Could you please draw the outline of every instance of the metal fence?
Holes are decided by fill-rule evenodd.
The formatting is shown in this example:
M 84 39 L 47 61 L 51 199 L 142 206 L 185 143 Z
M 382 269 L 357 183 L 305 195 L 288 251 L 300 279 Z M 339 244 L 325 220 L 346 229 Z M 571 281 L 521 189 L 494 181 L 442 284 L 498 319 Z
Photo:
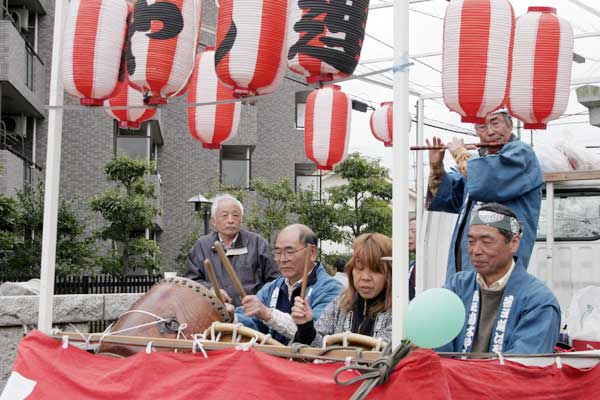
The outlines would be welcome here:
M 121 293 L 144 293 L 156 283 L 162 279 L 163 275 L 154 275 L 150 276 L 142 275 L 125 275 L 121 276 L 103 275 L 95 276 L 68 276 L 56 277 L 55 282 L 54 293 L 58 295 L 63 294 L 98 294 Z M 0 274 L 0 284 L 7 281 L 14 282 L 24 282 L 34 278 L 39 278 L 39 276 L 15 275 L 8 275 Z

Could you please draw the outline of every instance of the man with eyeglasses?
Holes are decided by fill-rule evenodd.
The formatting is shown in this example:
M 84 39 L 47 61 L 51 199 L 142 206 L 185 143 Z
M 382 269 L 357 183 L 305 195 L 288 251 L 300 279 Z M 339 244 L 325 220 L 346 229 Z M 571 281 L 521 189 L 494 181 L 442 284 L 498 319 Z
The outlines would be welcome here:
M 286 345 L 294 337 L 297 331 L 297 327 L 290 315 L 295 297 L 300 296 L 304 267 L 307 256 L 310 263 L 306 292 L 306 298 L 312 309 L 316 319 L 327 305 L 343 291 L 343 285 L 327 273 L 323 265 L 317 261 L 317 237 L 309 227 L 301 224 L 293 224 L 284 228 L 277 237 L 273 254 L 282 276 L 267 284 L 255 295 L 246 295 L 242 301 L 242 306 L 237 308 L 235 312 L 235 321 L 263 333 L 269 333 L 275 339 Z M 231 312 L 233 307 L 228 306 Z
M 278 268 L 272 257 L 269 243 L 262 236 L 241 228 L 243 216 L 243 205 L 234 197 L 228 194 L 220 194 L 214 198 L 211 210 L 211 222 L 215 231 L 198 239 L 187 258 L 187 278 L 192 279 L 213 290 L 203 264 L 205 259 L 209 259 L 214 267 L 216 277 L 221 288 L 222 297 L 227 301 L 237 306 L 241 305 L 241 300 L 214 247 L 215 241 L 220 241 L 226 254 L 239 278 L 246 293 L 253 294 L 257 293 L 264 284 L 271 281 L 279 276 Z
M 523 233 L 520 246 L 516 255 L 522 262 L 527 267 L 535 241 L 542 197 L 543 176 L 536 156 L 531 147 L 518 139 L 512 134 L 513 122 L 506 109 L 501 109 L 487 115 L 484 123 L 474 125 L 481 143 L 499 143 L 499 145 L 480 149 L 477 156 L 468 152 L 462 139 L 454 139 L 446 146 L 457 164 L 457 168 L 445 172 L 443 162 L 445 150 L 429 150 L 430 171 L 427 198 L 428 210 L 439 211 L 458 214 L 449 252 L 447 272 L 447 278 L 459 271 L 472 271 L 473 267 L 468 256 L 467 247 L 468 222 L 471 214 L 483 203 L 496 202 L 509 207 L 523 224 Z M 427 140 L 428 145 L 443 147 L 444 144 L 440 138 L 434 137 L 432 144 Z

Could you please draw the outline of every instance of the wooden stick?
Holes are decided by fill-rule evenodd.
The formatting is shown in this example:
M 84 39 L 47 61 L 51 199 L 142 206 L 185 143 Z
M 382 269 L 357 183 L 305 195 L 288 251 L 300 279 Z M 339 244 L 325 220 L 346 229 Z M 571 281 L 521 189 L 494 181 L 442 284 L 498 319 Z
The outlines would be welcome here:
M 305 259 L 303 274 L 302 281 L 300 297 L 304 300 L 305 298 L 307 285 L 308 275 L 309 270 L 311 261 L 310 259 L 311 253 L 309 250 L 306 254 Z M 310 245 L 306 247 L 308 248 L 306 249 L 310 249 Z
M 242 300 L 246 295 L 245 290 L 244 290 L 234 269 L 226 255 L 222 246 L 219 241 L 215 241 L 214 246 L 220 258 L 227 273 L 231 279 L 236 290 Z
M 50 337 L 61 340 L 63 336 L 68 336 L 69 340 L 76 342 L 99 343 L 108 343 L 121 344 L 145 347 L 150 340 L 155 348 L 165 348 L 187 350 L 193 350 L 194 340 L 171 339 L 154 337 L 141 337 L 114 335 L 104 335 L 100 333 L 84 333 L 60 331 Z M 349 357 L 357 362 L 370 363 L 381 357 L 381 352 L 371 351 L 366 350 L 359 353 L 355 350 L 337 349 L 329 351 L 326 356 L 321 355 L 324 349 L 308 347 L 300 348 L 296 354 L 291 347 L 254 344 L 253 348 L 264 353 L 285 358 L 293 358 L 316 359 L 344 362 Z M 214 342 L 209 340 L 199 339 L 205 350 L 219 350 L 233 348 L 240 344 L 236 343 Z
M 465 148 L 472 150 L 478 148 L 495 147 L 502 146 L 507 143 L 501 142 L 492 142 L 488 143 L 481 143 L 465 144 Z M 447 145 L 442 146 L 411 146 L 409 150 L 437 150 L 448 149 Z
M 209 259 L 205 259 L 204 261 L 204 265 L 210 281 L 213 287 L 214 292 L 216 297 L 221 301 L 221 303 L 225 304 L 225 302 L 221 294 L 220 289 L 214 270 L 212 263 Z

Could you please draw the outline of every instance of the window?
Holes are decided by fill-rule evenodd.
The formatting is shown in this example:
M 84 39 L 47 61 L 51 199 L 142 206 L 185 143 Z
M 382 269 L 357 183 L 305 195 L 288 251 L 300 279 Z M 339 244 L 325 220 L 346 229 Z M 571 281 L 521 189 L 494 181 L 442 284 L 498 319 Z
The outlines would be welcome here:
M 311 91 L 300 91 L 295 93 L 295 123 L 296 129 L 304 130 L 305 113 L 307 98 Z
M 302 163 L 298 164 L 295 164 L 295 192 L 304 191 L 309 191 L 313 193 L 313 199 L 317 201 L 321 199 L 321 176 L 320 171 L 317 171 L 315 165 L 311 163 Z
M 600 192 L 562 192 L 557 191 L 555 194 L 554 205 L 554 235 L 556 241 L 593 240 L 600 239 Z M 548 207 L 547 199 L 543 198 L 537 233 L 537 240 L 542 241 L 546 240 L 548 225 L 547 217 Z
M 137 159 L 149 160 L 152 158 L 151 149 L 151 137 L 146 132 L 146 128 L 138 131 L 134 130 L 127 130 L 118 128 L 115 120 L 116 133 L 115 138 L 115 150 L 114 154 L 117 156 L 126 156 Z
M 220 182 L 225 186 L 249 189 L 250 185 L 251 169 L 251 156 L 252 148 L 249 146 L 222 146 L 220 153 Z

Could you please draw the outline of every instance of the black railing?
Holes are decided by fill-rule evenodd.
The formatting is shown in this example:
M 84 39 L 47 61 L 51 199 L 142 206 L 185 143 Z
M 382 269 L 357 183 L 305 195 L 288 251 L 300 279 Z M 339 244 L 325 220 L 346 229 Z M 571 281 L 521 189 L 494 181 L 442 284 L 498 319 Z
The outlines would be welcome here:
M 122 276 L 100 275 L 95 276 L 71 276 L 57 277 L 55 280 L 54 294 L 99 294 L 122 293 L 144 293 L 156 283 L 162 279 L 162 275 L 144 276 L 146 275 L 126 275 Z M 24 282 L 34 278 L 39 278 L 38 276 L 16 275 L 10 275 L 0 274 L 0 284 L 7 281 L 14 282 Z

